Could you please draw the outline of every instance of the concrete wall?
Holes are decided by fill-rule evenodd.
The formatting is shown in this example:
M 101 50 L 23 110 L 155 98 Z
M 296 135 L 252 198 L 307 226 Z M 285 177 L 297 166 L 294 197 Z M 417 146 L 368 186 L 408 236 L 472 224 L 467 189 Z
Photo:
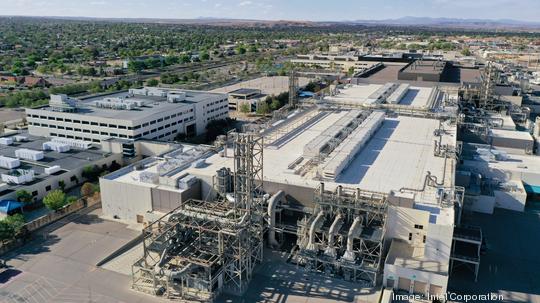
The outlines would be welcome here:
M 496 190 L 494 191 L 495 199 L 495 207 L 516 211 L 523 212 L 525 207 L 527 196 L 526 192 L 509 192 Z
M 385 237 L 388 239 L 400 239 L 412 243 L 409 240 L 409 234 L 412 233 L 412 242 L 422 246 L 423 236 L 427 234 L 429 223 L 430 212 L 426 211 L 403 207 L 391 206 L 388 209 L 387 223 L 386 228 L 386 233 Z M 422 225 L 423 229 L 419 229 L 415 228 L 415 225 Z
M 100 185 L 102 201 L 102 207 L 104 216 L 111 218 L 116 216 L 123 221 L 133 222 L 137 222 L 137 215 L 143 215 L 148 211 L 152 209 L 152 196 L 151 187 L 117 182 L 113 180 L 108 180 L 100 177 Z
M 428 293 L 430 284 L 436 285 L 442 287 L 442 292 L 445 293 L 447 289 L 448 276 L 407 268 L 405 268 L 390 264 L 385 264 L 384 269 L 383 282 L 383 286 L 387 287 L 388 278 L 395 280 L 393 289 L 398 289 L 398 281 L 400 277 L 412 280 L 411 287 L 414 287 L 414 282 L 417 281 L 420 283 L 426 283 L 425 292 L 423 293 Z
M 495 196 L 478 195 L 472 196 L 466 195 L 464 202 L 464 209 L 466 210 L 489 214 L 493 214 L 494 209 L 495 205 Z

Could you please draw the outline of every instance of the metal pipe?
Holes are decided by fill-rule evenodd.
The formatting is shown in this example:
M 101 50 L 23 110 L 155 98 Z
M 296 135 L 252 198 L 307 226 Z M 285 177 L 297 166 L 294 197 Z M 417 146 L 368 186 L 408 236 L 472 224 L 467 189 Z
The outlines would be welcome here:
M 343 256 L 344 259 L 349 261 L 353 261 L 355 256 L 353 250 L 353 245 L 354 237 L 361 231 L 362 227 L 362 217 L 358 216 L 359 217 L 356 217 L 351 226 L 348 233 L 346 250 Z
M 268 234 L 268 243 L 271 247 L 275 247 L 279 246 L 279 244 L 276 239 L 275 236 L 276 214 L 276 207 L 277 205 L 284 195 L 285 192 L 282 189 L 275 194 L 268 200 L 268 209 L 267 209 L 269 229 Z
M 328 245 L 326 251 L 325 249 L 325 254 L 329 256 L 335 257 L 336 255 L 334 244 L 335 235 L 337 234 L 342 225 L 343 221 L 343 216 L 339 213 L 338 213 L 333 222 L 330 228 L 328 235 Z
M 309 238 L 307 248 L 309 250 L 314 250 L 315 248 L 315 234 L 316 230 L 318 227 L 318 225 L 324 221 L 324 211 L 321 210 L 313 221 L 310 227 L 309 234 Z

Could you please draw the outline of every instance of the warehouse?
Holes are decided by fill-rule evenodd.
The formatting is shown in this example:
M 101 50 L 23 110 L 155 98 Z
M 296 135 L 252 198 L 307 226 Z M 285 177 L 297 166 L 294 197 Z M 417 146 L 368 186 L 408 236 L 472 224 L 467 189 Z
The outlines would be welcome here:
M 207 123 L 213 120 L 224 119 L 228 117 L 228 100 L 226 94 L 158 88 L 133 89 L 123 92 L 81 100 L 70 98 L 64 95 L 52 95 L 49 106 L 36 109 L 26 109 L 26 113 L 29 127 L 29 133 L 35 136 L 68 138 L 97 143 L 106 138 L 141 139 L 148 139 L 164 141 L 172 140 L 180 134 L 185 134 L 189 136 L 199 135 L 205 132 Z

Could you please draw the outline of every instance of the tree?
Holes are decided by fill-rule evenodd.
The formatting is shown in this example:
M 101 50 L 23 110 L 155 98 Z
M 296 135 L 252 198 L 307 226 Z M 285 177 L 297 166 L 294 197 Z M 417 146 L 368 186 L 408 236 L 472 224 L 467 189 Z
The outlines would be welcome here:
M 16 215 L 9 216 L 1 220 L 0 221 L 0 241 L 5 240 L 11 240 L 15 238 L 19 234 L 20 234 L 23 229 L 25 222 L 24 217 L 20 214 L 14 214 Z
M 71 204 L 77 201 L 78 199 L 78 197 L 74 196 L 69 196 L 68 198 L 67 196 L 66 202 L 67 204 Z
M 88 165 L 83 168 L 82 176 L 88 180 L 93 182 L 97 180 L 100 175 L 102 171 L 102 170 L 99 166 L 95 165 L 94 166 Z
M 243 45 L 239 45 L 236 49 L 236 53 L 241 55 L 245 54 L 247 50 L 246 49 Z
M 65 181 L 61 180 L 60 180 L 58 184 L 59 184 L 60 189 L 63 191 L 65 190 L 65 185 L 66 187 Z
M 202 52 L 200 55 L 200 59 L 203 61 L 206 61 L 210 59 L 210 55 L 206 52 Z
M 270 108 L 267 102 L 265 101 L 259 101 L 257 105 L 257 108 L 256 113 L 262 115 L 268 114 L 270 112 Z
M 85 182 L 81 188 L 81 196 L 86 197 L 90 196 L 94 193 L 95 189 L 93 184 L 88 182 Z
M 271 103 L 270 106 L 270 107 L 272 110 L 276 110 L 280 108 L 281 108 L 282 105 L 281 104 L 279 100 L 274 98 Z
M 154 87 L 158 85 L 159 83 L 159 81 L 158 80 L 153 78 L 154 79 L 150 79 L 146 82 L 147 86 Z
M 461 52 L 462 55 L 466 56 L 470 56 L 471 54 L 471 52 L 469 48 L 467 47 L 465 47 Z
M 246 102 L 245 102 L 240 105 L 240 112 L 244 113 L 248 113 L 251 112 L 251 108 L 249 104 Z
M 29 203 L 33 201 L 32 200 L 33 196 L 27 191 L 23 189 L 21 189 L 16 191 L 16 195 L 17 201 L 25 203 Z
M 55 211 L 60 209 L 66 205 L 66 197 L 65 193 L 60 190 L 55 190 L 50 192 L 44 197 L 43 202 L 48 209 L 55 210 Z

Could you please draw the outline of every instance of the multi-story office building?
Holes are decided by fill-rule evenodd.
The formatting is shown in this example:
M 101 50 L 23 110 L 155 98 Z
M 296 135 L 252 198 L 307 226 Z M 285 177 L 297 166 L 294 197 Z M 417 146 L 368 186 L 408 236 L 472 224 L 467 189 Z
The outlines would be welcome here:
M 228 118 L 228 99 L 226 94 L 157 88 L 142 88 L 83 100 L 73 99 L 63 95 L 52 95 L 49 105 L 43 108 L 26 110 L 30 135 L 49 137 L 60 137 L 95 142 L 108 138 L 171 140 L 180 134 L 197 135 L 204 133 L 209 121 Z

